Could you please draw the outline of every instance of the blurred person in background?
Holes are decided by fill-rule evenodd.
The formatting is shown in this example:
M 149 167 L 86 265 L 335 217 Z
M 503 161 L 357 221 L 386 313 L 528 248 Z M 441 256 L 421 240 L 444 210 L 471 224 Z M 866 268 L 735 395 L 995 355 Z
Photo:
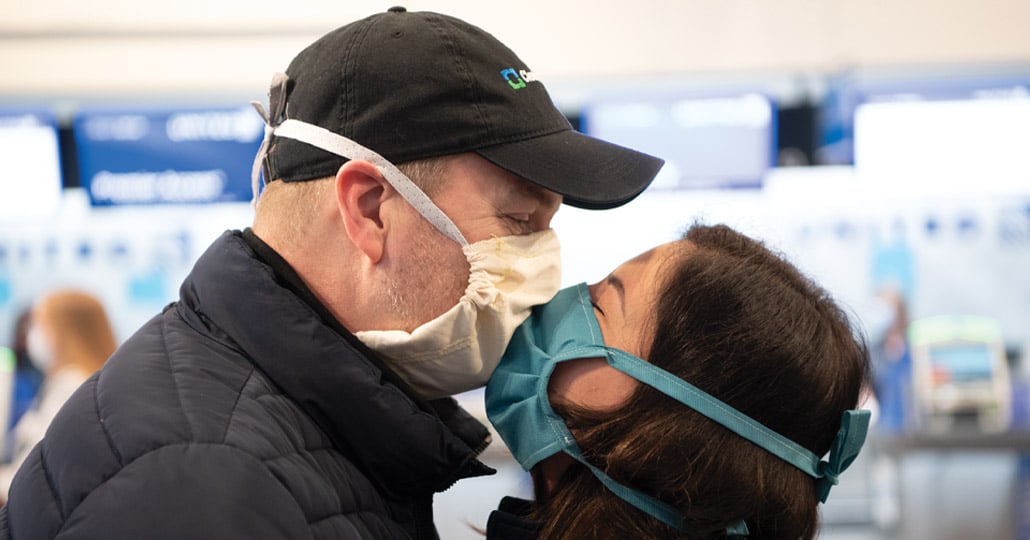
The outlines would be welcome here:
M 865 307 L 862 318 L 869 341 L 872 371 L 872 390 L 877 410 L 875 424 L 879 430 L 893 434 L 899 434 L 910 428 L 913 420 L 912 371 L 911 354 L 908 337 L 909 320 L 907 304 L 903 295 L 896 287 L 888 285 L 878 290 Z
M 35 446 L 43 437 L 53 418 L 68 399 L 89 377 L 100 369 L 117 347 L 116 339 L 106 311 L 98 298 L 85 292 L 74 290 L 56 290 L 40 298 L 32 308 L 26 333 L 26 345 L 28 357 L 44 376 L 40 391 L 31 408 L 19 419 L 12 432 L 12 461 L 0 469 L 0 489 L 5 499 L 16 470 L 31 452 L 42 450 Z
M 12 430 L 24 413 L 30 408 L 36 397 L 44 377 L 43 373 L 30 358 L 28 351 L 28 332 L 31 321 L 31 307 L 22 310 L 16 320 L 12 337 L 11 348 L 16 360 L 12 394 L 12 406 L 8 430 Z M 10 456 L 10 448 L 6 448 L 4 456 Z

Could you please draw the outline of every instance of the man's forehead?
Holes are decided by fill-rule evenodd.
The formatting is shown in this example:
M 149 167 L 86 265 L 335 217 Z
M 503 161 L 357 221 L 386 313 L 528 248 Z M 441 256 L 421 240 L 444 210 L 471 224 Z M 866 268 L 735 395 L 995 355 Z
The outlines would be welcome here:
M 473 153 L 456 154 L 447 164 L 447 174 L 451 180 L 458 180 L 457 176 L 468 175 L 469 179 L 479 184 L 478 188 L 482 193 L 498 202 L 525 200 L 529 199 L 546 203 L 560 201 L 560 195 L 504 169 Z M 463 181 L 446 182 L 453 189 L 467 189 Z

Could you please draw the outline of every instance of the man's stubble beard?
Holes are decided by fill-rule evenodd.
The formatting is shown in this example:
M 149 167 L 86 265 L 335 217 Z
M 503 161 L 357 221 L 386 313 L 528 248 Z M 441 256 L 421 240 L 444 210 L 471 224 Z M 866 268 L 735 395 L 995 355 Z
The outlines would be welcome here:
M 427 222 L 423 222 L 417 230 L 416 237 L 412 243 L 416 247 L 404 255 L 405 261 L 401 271 L 389 277 L 386 289 L 390 309 L 396 320 L 403 321 L 403 330 L 410 332 L 419 326 L 437 317 L 457 304 L 468 285 L 469 273 L 469 264 L 460 246 L 440 233 Z

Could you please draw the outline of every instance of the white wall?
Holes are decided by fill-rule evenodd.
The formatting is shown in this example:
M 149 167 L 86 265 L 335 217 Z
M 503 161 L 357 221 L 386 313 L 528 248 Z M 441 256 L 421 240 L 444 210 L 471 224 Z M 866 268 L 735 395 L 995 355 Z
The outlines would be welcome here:
M 467 0 L 397 1 L 412 10 L 431 10 L 457 15 L 494 33 L 548 81 L 560 101 L 564 89 L 594 81 L 644 77 L 678 77 L 689 74 L 824 72 L 846 67 L 956 64 L 960 65 L 1030 63 L 1030 2 L 1019 0 L 662 0 L 571 2 L 535 0 L 507 3 Z M 298 0 L 183 0 L 176 2 L 125 0 L 72 1 L 68 0 L 0 0 L 0 99 L 156 94 L 208 96 L 214 94 L 261 97 L 272 73 L 284 69 L 294 54 L 321 34 L 354 19 L 385 9 L 393 2 Z

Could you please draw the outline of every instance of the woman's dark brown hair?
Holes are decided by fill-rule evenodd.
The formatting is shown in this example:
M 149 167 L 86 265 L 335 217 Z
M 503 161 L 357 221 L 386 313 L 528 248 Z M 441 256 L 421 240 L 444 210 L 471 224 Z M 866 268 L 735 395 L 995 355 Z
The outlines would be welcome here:
M 671 372 L 820 456 L 828 451 L 845 410 L 856 408 L 869 371 L 868 351 L 830 295 L 765 246 L 725 226 L 694 226 L 684 236 L 682 254 L 667 262 L 655 309 L 654 338 L 644 359 Z M 611 494 L 579 463 L 571 465 L 550 494 L 539 493 L 535 517 L 543 526 L 540 538 L 611 539 L 721 538 L 727 526 L 744 519 L 754 539 L 812 539 L 818 531 L 818 504 L 814 478 L 647 385 L 640 385 L 628 402 L 615 412 L 599 413 L 554 403 L 555 411 L 566 419 L 587 459 L 617 481 L 673 505 L 683 513 L 686 532 L 676 531 Z

